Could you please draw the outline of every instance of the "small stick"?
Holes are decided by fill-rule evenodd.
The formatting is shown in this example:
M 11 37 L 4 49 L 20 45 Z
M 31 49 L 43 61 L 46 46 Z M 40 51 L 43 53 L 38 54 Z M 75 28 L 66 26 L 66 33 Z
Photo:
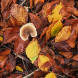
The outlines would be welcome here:
M 72 15 L 73 18 L 78 19 L 76 16 Z
M 23 1 L 20 5 L 22 6 L 26 1 L 27 0 L 23 0 Z
M 24 77 L 22 78 L 31 78 L 29 77 L 35 73 L 35 72 L 41 70 L 39 68 L 37 69 L 31 73 Z

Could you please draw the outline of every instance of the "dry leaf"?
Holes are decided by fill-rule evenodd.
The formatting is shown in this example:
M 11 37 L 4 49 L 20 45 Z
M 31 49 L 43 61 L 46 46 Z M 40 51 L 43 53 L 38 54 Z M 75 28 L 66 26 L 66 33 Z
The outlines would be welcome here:
M 56 73 L 51 72 L 49 73 L 44 77 L 47 78 L 57 78 L 55 74 Z
M 76 61 L 78 61 L 78 54 L 74 56 L 73 57 L 72 59 Z
M 57 5 L 56 6 L 52 11 L 52 14 L 50 15 L 48 15 L 48 21 L 50 22 L 59 21 L 57 20 L 62 20 L 62 14 L 61 16 L 60 11 L 62 8 L 62 3 L 61 2 Z
M 20 5 L 17 4 L 14 4 L 11 6 L 11 9 L 10 9 L 10 14 L 12 17 L 10 17 L 9 21 L 10 23 L 13 23 L 13 26 L 19 25 L 18 26 L 24 25 L 23 24 L 27 23 L 27 20 L 28 20 L 28 14 L 25 8 Z M 13 21 L 16 21 L 16 22 L 13 22 Z M 12 17 L 14 17 L 13 19 Z M 12 22 L 11 21 L 12 21 Z M 12 25 L 12 24 L 11 24 Z
M 16 70 L 22 72 L 23 72 L 23 70 L 20 66 L 16 66 Z
M 73 56 L 72 52 L 60 52 L 59 54 L 63 55 L 64 57 L 69 59 L 70 58 Z
M 0 56 L 6 56 L 10 54 L 11 50 L 9 49 L 5 49 L 5 50 L 0 52 Z
M 51 37 L 52 37 L 56 36 L 63 26 L 62 22 L 61 21 L 57 21 L 51 29 Z
M 38 39 L 33 39 L 28 45 L 26 49 L 26 54 L 27 56 L 31 61 L 33 64 L 36 59 L 37 59 L 41 49 L 39 44 L 37 40 Z
M 60 32 L 58 34 L 55 39 L 55 42 L 59 42 L 67 40 L 70 36 L 71 34 L 71 26 L 64 26 Z
M 38 60 L 38 64 L 39 68 L 43 71 L 48 71 L 48 67 L 43 67 L 44 64 L 50 61 L 50 60 L 47 56 L 43 55 L 39 55 Z

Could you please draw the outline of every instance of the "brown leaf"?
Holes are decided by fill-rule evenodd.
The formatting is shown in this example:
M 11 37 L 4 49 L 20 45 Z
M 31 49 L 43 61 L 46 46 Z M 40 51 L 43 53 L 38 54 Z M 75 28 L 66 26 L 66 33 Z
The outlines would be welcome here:
M 15 68 L 16 63 L 15 59 L 13 55 L 9 55 L 8 58 L 5 68 L 6 71 L 8 72 L 12 72 Z
M 11 50 L 9 49 L 5 49 L 5 50 L 0 52 L 0 56 L 8 56 L 6 55 L 10 54 Z
M 3 35 L 4 37 L 4 43 L 3 41 L 4 44 L 9 43 L 15 40 L 17 37 L 19 30 L 19 28 L 18 27 L 10 28 L 12 27 L 8 28 L 5 28 L 4 31 Z
M 41 11 L 41 15 L 45 17 L 47 17 L 50 13 L 51 15 L 51 12 L 55 4 L 59 3 L 60 2 L 56 0 L 54 1 L 49 2 L 51 3 L 46 3 L 43 7 Z
M 64 56 L 64 57 L 69 59 L 70 58 L 73 56 L 72 52 L 59 52 L 60 54 Z
M 67 41 L 58 42 L 54 43 L 53 40 L 51 43 L 55 48 L 56 49 L 60 51 L 69 52 L 70 52 L 71 48 L 66 42 Z
M 40 29 L 38 28 L 42 27 L 42 22 L 40 18 L 38 18 L 40 17 L 32 13 L 29 13 L 30 20 L 36 27 L 36 29 Z
M 4 0 L 1 0 L 1 11 L 4 11 L 12 2 L 12 0 L 6 0 L 8 1 Z
M 3 67 L 0 71 L 0 75 L 6 75 L 11 72 L 15 69 L 15 65 L 16 65 L 15 59 L 13 55 L 9 55 L 8 57 L 7 55 L 8 59 L 6 60 L 6 64 L 3 65 L 5 65 L 4 68 Z
M 64 65 L 64 58 L 62 58 L 62 57 L 57 55 L 56 57 L 55 55 L 55 58 L 59 63 Z
M 25 41 L 23 41 L 18 35 L 16 41 L 15 39 L 14 48 L 14 52 L 18 54 L 20 54 L 24 52 L 26 47 L 27 47 L 27 46 L 29 42 L 29 40 Z
M 34 4 L 37 5 L 39 3 L 44 3 L 44 0 L 34 0 Z
M 73 57 L 72 59 L 76 61 L 78 61 L 78 54 L 74 56 Z
M 40 70 L 41 71 L 36 71 L 33 76 L 35 76 L 32 78 L 38 78 L 42 77 L 47 73 L 45 72 L 44 72 Z
M 0 68 L 3 68 L 6 63 L 7 59 L 8 59 L 7 56 L 0 56 Z
M 11 75 L 6 78 L 22 78 L 22 75 L 20 74 L 9 74 Z
M 28 20 L 28 13 L 25 8 L 22 6 L 17 4 L 12 4 L 11 9 L 10 9 L 10 14 L 12 17 L 9 18 L 12 20 L 10 21 L 11 22 L 11 21 L 15 21 L 16 18 L 16 22 L 14 22 L 14 25 L 13 26 L 19 25 L 18 26 L 20 26 L 24 24 L 27 23 Z M 14 17 L 12 18 L 12 17 Z M 12 25 L 11 25 L 12 26 Z

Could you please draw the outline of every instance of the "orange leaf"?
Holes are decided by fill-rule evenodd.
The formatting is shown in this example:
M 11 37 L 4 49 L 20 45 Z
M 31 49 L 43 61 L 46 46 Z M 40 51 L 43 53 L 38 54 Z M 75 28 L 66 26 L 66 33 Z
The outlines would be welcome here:
M 6 50 L 0 52 L 0 56 L 8 56 L 6 55 L 10 54 L 11 50 L 10 49 L 6 49 Z
M 72 58 L 72 59 L 76 61 L 78 61 L 78 54 L 76 55 Z

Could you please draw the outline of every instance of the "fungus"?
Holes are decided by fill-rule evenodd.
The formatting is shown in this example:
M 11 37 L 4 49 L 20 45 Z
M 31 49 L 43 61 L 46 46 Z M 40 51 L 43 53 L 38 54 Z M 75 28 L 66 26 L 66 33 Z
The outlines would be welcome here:
M 28 23 L 24 25 L 20 28 L 20 35 L 21 39 L 25 41 L 28 40 L 29 35 L 31 35 L 31 37 L 36 37 L 37 35 L 36 27 L 35 27 L 33 23 Z

